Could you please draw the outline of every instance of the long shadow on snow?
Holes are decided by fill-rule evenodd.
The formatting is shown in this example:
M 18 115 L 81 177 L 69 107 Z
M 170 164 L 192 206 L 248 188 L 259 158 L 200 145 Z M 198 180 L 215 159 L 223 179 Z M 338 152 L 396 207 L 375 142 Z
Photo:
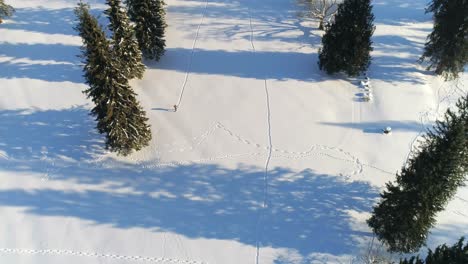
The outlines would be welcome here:
M 2 28 L 20 30 L 24 30 L 43 33 L 56 34 L 75 35 L 76 33 L 73 28 L 75 20 L 76 19 L 72 8 L 59 9 L 31 8 L 17 8 L 15 13 L 12 18 L 14 22 L 2 25 Z
M 220 50 L 206 50 L 196 49 L 190 72 L 194 73 L 233 76 L 247 78 L 263 79 L 265 78 L 279 80 L 295 79 L 300 80 L 313 80 L 318 81 L 326 79 L 326 75 L 319 71 L 316 63 L 317 59 L 316 54 L 311 54 L 295 52 L 258 52 L 254 55 L 251 51 L 243 51 L 231 52 Z M 147 66 L 156 68 L 184 72 L 187 70 L 187 60 L 190 56 L 191 50 L 180 48 L 168 48 L 165 55 L 159 63 L 149 62 Z
M 425 9 L 429 1 L 423 0 L 416 0 L 412 1 L 402 0 L 374 0 L 372 3 L 375 16 L 375 24 L 381 24 L 398 26 L 404 24 L 410 23 L 431 22 L 431 14 L 425 14 Z
M 22 30 L 41 33 L 52 34 L 77 35 L 74 27 L 76 24 L 76 18 L 73 8 L 49 9 L 39 7 L 41 8 L 16 8 L 11 22 L 3 24 L 1 28 L 17 30 Z M 108 22 L 103 20 L 102 10 L 96 9 L 91 9 L 91 14 L 98 16 L 101 22 Z
M 0 68 L 3 68 L 0 72 L 0 78 L 25 78 L 40 79 L 46 81 L 57 81 L 55 82 L 66 81 L 80 83 L 84 81 L 82 75 L 82 69 L 80 65 L 80 61 L 77 55 L 81 53 L 79 47 L 56 44 L 18 44 L 2 43 L 0 46 L 0 55 L 12 58 L 0 63 Z
M 0 63 L 0 78 L 28 78 L 59 82 L 66 81 L 81 83 L 84 81 L 82 77 L 82 69 L 77 55 L 81 53 L 78 46 L 70 46 L 58 44 L 13 44 L 5 42 L 0 44 L 0 56 L 12 57 L 12 59 Z M 53 9 L 37 8 L 17 8 L 11 22 L 2 24 L 2 28 L 14 30 L 22 30 L 30 32 L 36 32 L 48 34 L 78 35 L 73 28 L 76 23 L 76 18 L 72 8 Z M 102 10 L 92 8 L 91 12 L 98 17 L 102 25 L 107 25 L 107 18 L 102 15 Z M 104 26 L 104 28 L 109 36 L 109 31 Z M 27 59 L 30 61 L 25 61 L 20 59 Z
M 378 36 L 374 36 L 372 39 L 375 51 L 377 51 L 382 55 L 374 55 L 372 58 L 372 63 L 369 70 L 372 79 L 382 80 L 390 83 L 403 82 L 418 84 L 423 84 L 425 81 L 424 75 L 431 75 L 432 73 L 423 69 L 423 67 L 419 65 L 418 60 L 423 51 L 424 43 L 415 41 L 396 35 L 382 35 Z
M 339 123 L 321 122 L 321 124 L 332 126 L 342 127 L 356 129 L 361 130 L 365 133 L 381 133 L 385 127 L 390 126 L 393 131 L 414 132 L 421 132 L 421 124 L 417 122 L 411 121 L 405 121 L 385 120 L 387 121 L 371 122 L 349 123 Z
M 205 13 L 205 1 L 189 0 L 192 2 L 198 2 L 198 5 L 169 5 L 167 8 L 169 14 L 179 15 L 184 18 L 189 17 L 200 16 L 204 13 L 207 18 L 210 19 L 209 26 L 213 30 L 207 30 L 207 26 L 203 27 L 201 37 L 228 41 L 237 38 L 242 38 L 246 40 L 250 40 L 250 20 L 252 17 L 252 24 L 256 41 L 279 41 L 289 43 L 301 43 L 305 45 L 316 44 L 320 41 L 320 36 L 314 33 L 314 28 L 304 26 L 304 21 L 312 20 L 300 14 L 304 7 L 290 1 L 267 0 L 263 1 L 214 1 L 210 0 Z M 178 29 L 189 32 L 198 27 L 199 19 L 185 20 Z M 295 31 L 300 34 L 291 34 L 291 31 Z
M 297 80 L 319 82 L 328 80 L 331 78 L 344 78 L 337 75 L 333 77 L 329 76 L 324 72 L 319 70 L 317 63 L 317 53 L 284 52 L 256 52 L 255 55 L 249 51 L 240 51 L 232 52 L 221 50 L 210 50 L 196 49 L 192 64 L 190 69 L 190 73 L 219 75 L 240 77 L 244 78 L 286 80 L 290 79 Z M 371 71 L 371 78 L 375 80 L 380 80 L 392 83 L 402 82 L 417 83 L 423 83 L 422 77 L 415 73 L 428 74 L 427 71 L 415 68 L 417 57 L 403 58 L 388 56 L 374 56 Z M 147 62 L 148 67 L 183 72 L 187 72 L 187 62 L 191 55 L 191 49 L 175 48 L 168 48 L 165 55 L 159 62 Z
M 95 123 L 86 116 L 87 110 L 79 108 L 61 111 L 46 111 L 29 113 L 22 111 L 0 111 L 0 147 L 9 157 L 0 160 L 0 168 L 5 171 L 42 173 L 46 167 L 53 168 L 50 180 L 61 182 L 65 185 L 87 183 L 80 186 L 80 191 L 49 189 L 45 188 L 32 190 L 16 189 L 0 191 L 0 205 L 22 207 L 26 213 L 47 216 L 69 216 L 92 221 L 96 224 L 111 225 L 120 228 L 142 227 L 155 231 L 170 231 L 192 238 L 203 238 L 235 240 L 255 247 L 255 228 L 263 200 L 263 168 L 239 164 L 234 170 L 211 164 L 195 164 L 156 168 L 153 163 L 135 165 L 108 159 L 99 165 L 92 165 L 93 156 L 101 150 L 100 138 L 91 131 Z M 270 206 L 266 212 L 263 245 L 294 250 L 305 256 L 315 252 L 338 254 L 352 253 L 355 246 L 353 235 L 370 235 L 352 229 L 347 209 L 365 213 L 370 210 L 378 191 L 363 182 L 344 182 L 341 178 L 329 175 L 319 175 L 310 170 L 296 172 L 286 168 L 276 167 L 269 171 Z M 91 189 L 94 185 L 109 186 L 106 190 Z
M 76 107 L 65 110 L 51 110 L 43 111 L 21 110 L 0 110 L 0 149 L 6 152 L 10 160 L 24 161 L 24 170 L 38 171 L 45 166 L 46 161 L 41 160 L 46 156 L 51 159 L 60 159 L 78 161 L 85 161 L 92 158 L 94 154 L 102 154 L 102 147 L 103 139 L 97 132 L 95 128 L 95 122 L 89 114 L 89 110 L 81 107 Z M 9 167 L 9 170 L 21 170 L 21 162 L 14 167 L 15 163 L 0 159 L 1 168 Z

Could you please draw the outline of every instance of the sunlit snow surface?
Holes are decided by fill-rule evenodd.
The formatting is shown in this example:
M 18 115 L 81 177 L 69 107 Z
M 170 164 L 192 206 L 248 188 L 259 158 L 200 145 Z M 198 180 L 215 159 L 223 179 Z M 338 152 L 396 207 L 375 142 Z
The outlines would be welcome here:
M 374 97 L 371 102 L 363 102 L 358 79 L 326 75 L 318 70 L 317 57 L 321 34 L 315 22 L 300 16 L 301 7 L 288 0 L 235 1 L 231 0 L 167 0 L 167 52 L 160 62 L 146 62 L 148 69 L 143 79 L 131 82 L 152 124 L 153 139 L 149 147 L 126 158 L 107 153 L 103 148 L 103 137 L 95 131 L 95 122 L 88 112 L 92 105 L 82 92 L 85 88 L 78 56 L 81 41 L 73 29 L 75 0 L 6 0 L 17 9 L 16 15 L 0 26 L 0 263 L 183 263 L 236 264 L 343 263 L 360 254 L 372 240 L 372 234 L 365 223 L 384 183 L 392 180 L 406 159 L 418 136 L 466 91 L 466 74 L 457 82 L 444 83 L 417 63 L 427 36 L 432 29 L 431 16 L 423 14 L 426 1 L 374 0 L 375 24 L 373 60 L 369 71 Z M 453 242 L 468 230 L 468 190 L 464 187 L 438 218 L 438 223 L 429 238 L 429 246 Z M 92 0 L 93 13 L 97 15 L 105 8 L 104 0 Z M 380 132 L 388 125 L 393 133 L 386 136 Z M 178 112 L 171 109 L 180 99 Z

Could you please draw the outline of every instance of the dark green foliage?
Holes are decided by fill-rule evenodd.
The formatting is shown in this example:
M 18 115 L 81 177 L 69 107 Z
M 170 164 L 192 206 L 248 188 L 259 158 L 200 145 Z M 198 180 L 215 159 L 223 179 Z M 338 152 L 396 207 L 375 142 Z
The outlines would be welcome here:
M 82 55 L 84 62 L 84 75 L 89 88 L 85 92 L 95 105 L 91 113 L 96 117 L 98 132 L 106 134 L 106 147 L 123 155 L 127 155 L 133 150 L 139 150 L 148 144 L 151 139 L 151 133 L 150 128 L 147 124 L 147 119 L 144 112 L 136 99 L 136 95 L 129 85 L 126 72 L 121 70 L 119 58 L 115 57 L 111 49 L 110 44 L 97 20 L 89 12 L 89 6 L 80 2 L 75 10 L 75 12 L 79 20 L 76 29 L 83 40 Z
M 424 262 L 419 256 L 406 259 L 400 261 L 400 264 L 460 264 L 464 264 L 468 263 L 468 243 L 464 245 L 464 238 L 462 237 L 458 242 L 451 247 L 445 245 L 438 246 L 434 252 L 429 250 L 428 254 Z
M 458 78 L 459 73 L 464 72 L 464 67 L 468 61 L 468 0 L 434 0 L 429 6 L 427 12 L 434 12 L 434 25 L 433 32 L 428 36 L 428 40 L 425 45 L 425 49 L 420 61 L 429 61 L 428 70 L 435 70 L 436 74 L 441 75 L 448 79 Z
M 130 22 L 126 12 L 122 7 L 121 0 L 106 0 L 109 7 L 105 12 L 110 21 L 109 28 L 113 33 L 111 44 L 112 45 L 113 55 L 120 60 L 119 65 L 120 70 L 124 72 L 129 79 L 137 78 L 142 79 L 145 70 L 145 66 L 142 62 L 142 55 L 137 42 L 134 36 L 134 29 Z
M 147 123 L 148 119 L 145 112 L 139 104 L 136 98 L 136 95 L 130 87 L 126 78 L 112 70 L 110 72 L 112 79 L 110 79 L 108 84 L 110 92 L 107 98 L 107 109 L 106 118 L 102 121 L 106 124 L 107 138 L 106 146 L 112 151 L 115 151 L 122 155 L 126 155 L 130 154 L 132 150 L 139 150 L 148 145 L 151 138 L 151 133 L 149 125 Z
M 136 37 L 140 48 L 145 58 L 159 60 L 165 51 L 165 28 L 166 28 L 164 4 L 163 0 L 126 0 L 128 11 L 130 18 L 135 24 Z
M 0 0 L 0 24 L 2 23 L 2 19 L 12 16 L 15 10 L 14 9 L 12 6 L 8 5 L 3 1 L 5 0 Z
M 322 47 L 319 53 L 319 68 L 326 71 L 329 74 L 344 72 L 351 76 L 355 76 L 366 71 L 370 64 L 371 58 L 370 53 L 372 50 L 372 44 L 371 37 L 375 28 L 373 24 L 374 17 L 372 13 L 372 7 L 369 0 L 346 0 L 338 6 L 338 11 L 332 24 L 327 30 L 322 39 Z
M 435 217 L 437 213 L 441 211 L 455 194 L 457 188 L 463 185 L 468 169 L 468 95 L 457 102 L 457 111 L 448 110 L 442 121 L 437 121 L 433 129 L 428 132 L 420 146 L 414 151 L 402 170 L 397 176 L 396 183 L 388 183 L 385 190 L 381 195 L 381 201 L 374 209 L 372 217 L 368 221 L 369 225 L 380 240 L 389 246 L 390 251 L 411 252 L 418 250 L 425 242 L 430 229 L 436 222 Z
M 100 133 L 105 133 L 105 125 L 98 121 L 104 119 L 107 111 L 106 104 L 107 93 L 106 86 L 106 75 L 107 66 L 111 64 L 111 51 L 109 47 L 109 43 L 102 28 L 99 24 L 96 18 L 89 13 L 89 5 L 80 2 L 75 10 L 75 13 L 78 19 L 78 23 L 75 28 L 82 39 L 83 43 L 81 56 L 84 63 L 84 76 L 89 88 L 84 91 L 90 99 L 91 98 L 95 105 L 91 112 L 95 116 L 98 123 L 98 129 Z

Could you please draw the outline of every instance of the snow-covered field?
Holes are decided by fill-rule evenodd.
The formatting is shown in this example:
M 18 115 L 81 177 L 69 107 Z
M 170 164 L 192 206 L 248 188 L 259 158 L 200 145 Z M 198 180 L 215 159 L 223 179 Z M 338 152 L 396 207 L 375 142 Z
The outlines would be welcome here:
M 316 23 L 297 15 L 302 9 L 292 0 L 167 0 L 167 52 L 160 62 L 149 62 L 144 79 L 131 82 L 152 123 L 153 140 L 148 148 L 125 158 L 106 152 L 89 111 L 92 105 L 82 92 L 85 88 L 78 56 L 81 39 L 73 32 L 75 0 L 7 0 L 18 12 L 0 28 L 0 263 L 151 263 L 232 264 L 347 263 L 368 245 L 373 236 L 365 223 L 384 183 L 393 180 L 419 135 L 466 90 L 467 73 L 457 83 L 445 83 L 417 64 L 426 37 L 432 29 L 431 16 L 424 14 L 425 0 L 374 0 L 375 24 L 373 62 L 369 70 L 375 97 L 372 102 L 362 102 L 358 79 L 326 75 L 318 70 L 317 55 L 322 32 L 315 30 Z M 468 231 L 468 188 L 464 188 L 440 215 L 428 241 L 430 246 L 453 242 Z M 93 13 L 101 14 L 104 0 L 92 0 Z M 385 126 L 393 127 L 391 136 L 380 133 Z M 181 104 L 177 113 L 171 107 L 180 100 Z

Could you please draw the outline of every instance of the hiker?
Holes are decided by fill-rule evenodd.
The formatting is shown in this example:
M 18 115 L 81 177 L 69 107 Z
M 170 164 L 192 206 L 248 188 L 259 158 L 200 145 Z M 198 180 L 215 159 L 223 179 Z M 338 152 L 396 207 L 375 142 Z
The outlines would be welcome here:
M 174 112 L 178 112 L 177 111 L 178 106 L 176 105 L 174 105 L 173 108 L 174 108 Z

